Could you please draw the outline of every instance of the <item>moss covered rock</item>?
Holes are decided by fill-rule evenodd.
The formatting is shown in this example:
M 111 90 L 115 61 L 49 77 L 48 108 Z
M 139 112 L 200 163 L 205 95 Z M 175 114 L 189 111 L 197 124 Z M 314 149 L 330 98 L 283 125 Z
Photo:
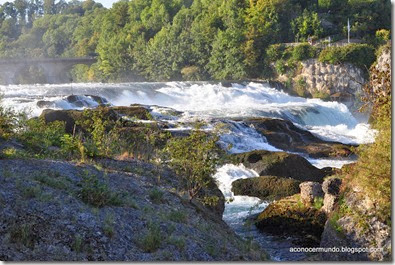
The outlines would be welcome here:
M 121 119 L 124 123 L 128 123 L 127 119 L 123 119 L 123 117 L 133 118 L 143 120 L 148 120 L 152 119 L 148 109 L 140 105 L 134 105 L 127 107 L 122 106 L 110 107 L 100 107 L 93 109 L 87 109 L 83 111 L 79 110 L 59 110 L 45 109 L 42 113 L 40 117 L 44 119 L 46 123 L 57 121 L 64 121 L 66 125 L 66 133 L 73 133 L 74 128 L 81 129 L 81 124 L 84 124 L 86 120 L 90 120 L 94 114 L 99 114 L 100 117 L 104 122 L 105 120 L 115 122 Z M 76 126 L 77 123 L 80 126 Z
M 299 193 L 300 189 L 299 188 L 300 181 L 289 178 L 285 178 L 273 176 L 262 176 L 254 178 L 238 179 L 232 183 L 232 192 L 236 195 L 243 195 L 257 197 L 261 199 L 277 199 Z
M 256 219 L 256 225 L 258 229 L 267 233 L 287 236 L 293 238 L 296 244 L 306 247 L 315 246 L 319 246 L 321 235 L 323 231 L 326 220 L 326 215 L 321 211 L 313 207 L 307 207 L 301 202 L 300 195 L 297 194 L 274 202 L 267 207 Z
M 242 163 L 247 167 L 256 171 L 259 175 L 264 176 L 266 175 L 287 178 L 291 178 L 298 181 L 313 181 L 322 182 L 324 177 L 332 173 L 332 169 L 330 168 L 319 169 L 310 164 L 306 159 L 298 155 L 282 152 L 273 152 L 260 150 L 234 155 L 235 162 Z

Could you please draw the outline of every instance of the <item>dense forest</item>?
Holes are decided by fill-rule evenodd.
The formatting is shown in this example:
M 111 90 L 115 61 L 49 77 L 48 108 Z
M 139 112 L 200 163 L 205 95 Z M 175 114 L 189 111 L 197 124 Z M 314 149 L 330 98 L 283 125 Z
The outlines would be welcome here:
M 351 21 L 351 37 L 360 39 L 374 49 L 388 38 L 391 16 L 389 0 L 320 0 L 316 1 L 300 0 L 140 0 L 116 2 L 110 10 L 91 0 L 81 1 L 29 0 L 17 0 L 0 5 L 0 57 L 5 58 L 28 57 L 72 57 L 97 56 L 98 62 L 92 66 L 78 65 L 73 70 L 74 80 L 83 81 L 158 80 L 197 80 L 222 79 L 267 78 L 272 74 L 269 67 L 271 60 L 270 48 L 272 44 L 312 40 L 323 40 L 330 36 L 333 42 L 347 37 L 347 19 Z

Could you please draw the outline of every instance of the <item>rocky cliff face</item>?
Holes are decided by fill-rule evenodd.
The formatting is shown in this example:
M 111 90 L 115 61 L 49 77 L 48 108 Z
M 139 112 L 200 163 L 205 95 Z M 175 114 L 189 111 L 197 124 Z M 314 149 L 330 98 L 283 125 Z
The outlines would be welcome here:
M 354 95 L 362 92 L 362 86 L 366 81 L 362 70 L 350 64 L 344 64 L 336 65 L 318 62 L 318 59 L 311 59 L 301 62 L 302 68 L 301 73 L 294 78 L 299 81 L 302 78 L 305 82 L 307 91 L 312 94 L 319 92 L 331 95 L 338 93 L 345 93 Z
M 317 59 L 309 59 L 301 62 L 294 75 L 290 77 L 285 75 L 278 76 L 278 81 L 284 84 L 292 80 L 292 90 L 297 94 L 304 96 L 309 96 L 321 98 L 329 98 L 344 103 L 353 109 L 353 106 L 358 107 L 355 102 L 359 100 L 359 96 L 362 95 L 364 85 L 367 81 L 363 70 L 349 63 L 336 65 L 319 62 Z
M 380 203 L 370 198 L 370 194 L 365 190 L 358 181 L 352 180 L 356 172 L 351 170 L 349 175 L 347 175 L 342 190 L 342 197 L 339 201 L 333 212 L 329 213 L 329 220 L 326 222 L 320 246 L 327 248 L 338 247 L 340 250 L 347 246 L 349 251 L 331 252 L 321 254 L 323 260 L 332 260 L 336 261 L 345 260 L 363 260 L 386 261 L 391 260 L 391 228 L 389 223 L 379 219 L 377 213 L 380 208 Z M 387 88 L 391 70 L 391 51 L 390 46 L 387 46 L 378 58 L 377 62 L 372 68 L 371 83 L 374 94 L 380 96 L 381 99 L 388 97 L 390 92 Z M 380 199 L 386 198 L 384 192 L 380 192 Z M 356 170 L 360 166 L 357 161 Z M 382 205 L 388 201 L 380 201 Z M 374 188 L 380 190 L 379 186 Z M 389 177 L 392 173 L 388 172 Z M 380 175 L 381 179 L 384 176 Z

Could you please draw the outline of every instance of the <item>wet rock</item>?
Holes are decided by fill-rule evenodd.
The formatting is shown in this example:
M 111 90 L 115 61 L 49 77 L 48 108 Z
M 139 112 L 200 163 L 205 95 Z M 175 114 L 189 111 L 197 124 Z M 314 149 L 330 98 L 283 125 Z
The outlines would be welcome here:
M 300 195 L 298 194 L 281 199 L 272 203 L 260 214 L 256 220 L 256 224 L 257 228 L 264 232 L 275 235 L 279 235 L 289 237 L 295 243 L 300 246 L 307 247 L 315 247 L 319 246 L 322 232 L 324 228 L 326 217 L 324 213 L 314 208 L 305 206 L 301 201 Z
M 351 146 L 336 142 L 325 141 L 315 136 L 311 133 L 309 131 L 298 128 L 292 122 L 284 120 L 267 118 L 255 118 L 251 119 L 244 120 L 245 124 L 252 126 L 267 139 L 270 144 L 280 149 L 295 152 L 307 153 L 311 157 L 315 158 L 330 157 L 348 157 L 353 154 L 350 148 Z
M 38 101 L 37 101 L 36 105 L 38 106 L 36 107 L 43 108 L 49 108 L 54 106 L 54 102 L 45 100 L 40 100 Z
M 40 117 L 44 119 L 46 123 L 57 121 L 61 121 L 65 122 L 66 126 L 66 133 L 73 133 L 75 129 L 74 127 L 76 123 L 83 124 L 83 121 L 87 119 L 91 119 L 90 117 L 94 113 L 100 113 L 100 117 L 104 120 L 106 120 L 114 122 L 122 120 L 125 124 L 133 121 L 128 121 L 127 119 L 123 119 L 124 117 L 135 118 L 135 119 L 148 120 L 152 118 L 148 110 L 144 107 L 139 105 L 124 107 L 123 106 L 109 107 L 100 107 L 93 109 L 89 109 L 85 110 L 87 115 L 83 115 L 83 111 L 77 110 L 60 110 L 44 109 Z M 84 128 L 76 126 L 76 130 L 80 130 Z
M 260 176 L 274 176 L 287 178 L 291 178 L 298 181 L 313 181 L 322 182 L 324 177 L 331 174 L 332 171 L 327 169 L 319 169 L 310 164 L 306 159 L 298 155 L 282 152 L 273 152 L 261 150 L 257 151 L 253 151 L 234 155 L 235 162 L 242 163 L 248 168 L 255 170 Z
M 271 176 L 261 176 L 259 177 L 243 179 L 238 179 L 232 183 L 232 192 L 236 195 L 240 195 L 257 197 L 264 200 L 267 199 L 277 199 L 292 195 L 299 193 L 300 189 L 299 187 L 300 181 L 295 180 L 290 178 L 286 178 Z
M 300 189 L 300 196 L 302 201 L 306 206 L 310 205 L 314 202 L 316 198 L 322 198 L 324 195 L 321 184 L 317 182 L 313 182 L 309 181 L 311 182 L 304 182 L 299 185 Z

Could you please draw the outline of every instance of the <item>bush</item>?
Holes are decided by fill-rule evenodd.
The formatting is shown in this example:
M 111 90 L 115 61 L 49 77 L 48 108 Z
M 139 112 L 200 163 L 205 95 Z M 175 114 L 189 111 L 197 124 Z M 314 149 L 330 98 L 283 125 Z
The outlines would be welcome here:
M 275 44 L 269 46 L 266 51 L 267 59 L 272 62 L 282 59 L 283 59 L 284 53 L 286 49 L 286 46 L 283 44 Z
M 307 43 L 304 43 L 293 47 L 292 52 L 292 59 L 298 61 L 306 60 L 307 59 L 314 58 L 316 55 L 316 50 L 314 47 Z
M 82 201 L 96 207 L 102 207 L 107 205 L 120 206 L 122 202 L 119 194 L 112 192 L 109 188 L 107 184 L 100 182 L 97 176 L 92 174 L 86 173 L 83 177 L 81 188 L 79 195 Z
M 163 192 L 160 190 L 156 188 L 155 188 L 151 190 L 149 194 L 149 197 L 152 202 L 157 204 L 162 203 L 163 199 Z
M 321 62 L 333 64 L 346 63 L 350 63 L 360 68 L 365 69 L 369 68 L 375 60 L 375 51 L 373 47 L 369 45 L 365 44 L 350 44 L 343 47 L 328 47 L 321 51 L 319 57 L 319 61 Z
M 191 200 L 198 195 L 201 190 L 209 185 L 212 181 L 211 175 L 212 176 L 216 169 L 217 162 L 219 158 L 218 151 L 219 153 L 219 148 L 216 144 L 218 137 L 217 135 L 212 136 L 208 135 L 203 131 L 201 129 L 202 124 L 198 124 L 188 137 L 180 138 L 174 138 L 169 140 L 164 150 L 164 154 L 170 158 L 169 164 L 181 178 Z
M 10 109 L 5 108 L 0 105 L 0 138 L 8 138 L 13 134 L 17 124 L 17 115 Z M 1 96 L 0 94 L 0 103 L 1 101 Z
M 48 149 L 50 146 L 61 147 L 62 143 L 62 138 L 65 134 L 65 123 L 58 121 L 46 124 L 44 120 L 40 118 L 32 118 L 34 119 L 24 120 L 22 118 L 21 125 L 21 129 L 18 134 L 18 138 L 33 152 L 46 155 L 50 152 Z
M 386 43 L 391 38 L 391 34 L 389 30 L 383 29 L 379 30 L 377 30 L 375 35 L 376 37 L 376 42 L 378 45 L 382 45 Z
M 155 223 L 148 223 L 147 233 L 144 235 L 142 235 L 138 242 L 143 251 L 151 253 L 156 251 L 160 246 L 162 241 L 162 236 L 159 225 Z

